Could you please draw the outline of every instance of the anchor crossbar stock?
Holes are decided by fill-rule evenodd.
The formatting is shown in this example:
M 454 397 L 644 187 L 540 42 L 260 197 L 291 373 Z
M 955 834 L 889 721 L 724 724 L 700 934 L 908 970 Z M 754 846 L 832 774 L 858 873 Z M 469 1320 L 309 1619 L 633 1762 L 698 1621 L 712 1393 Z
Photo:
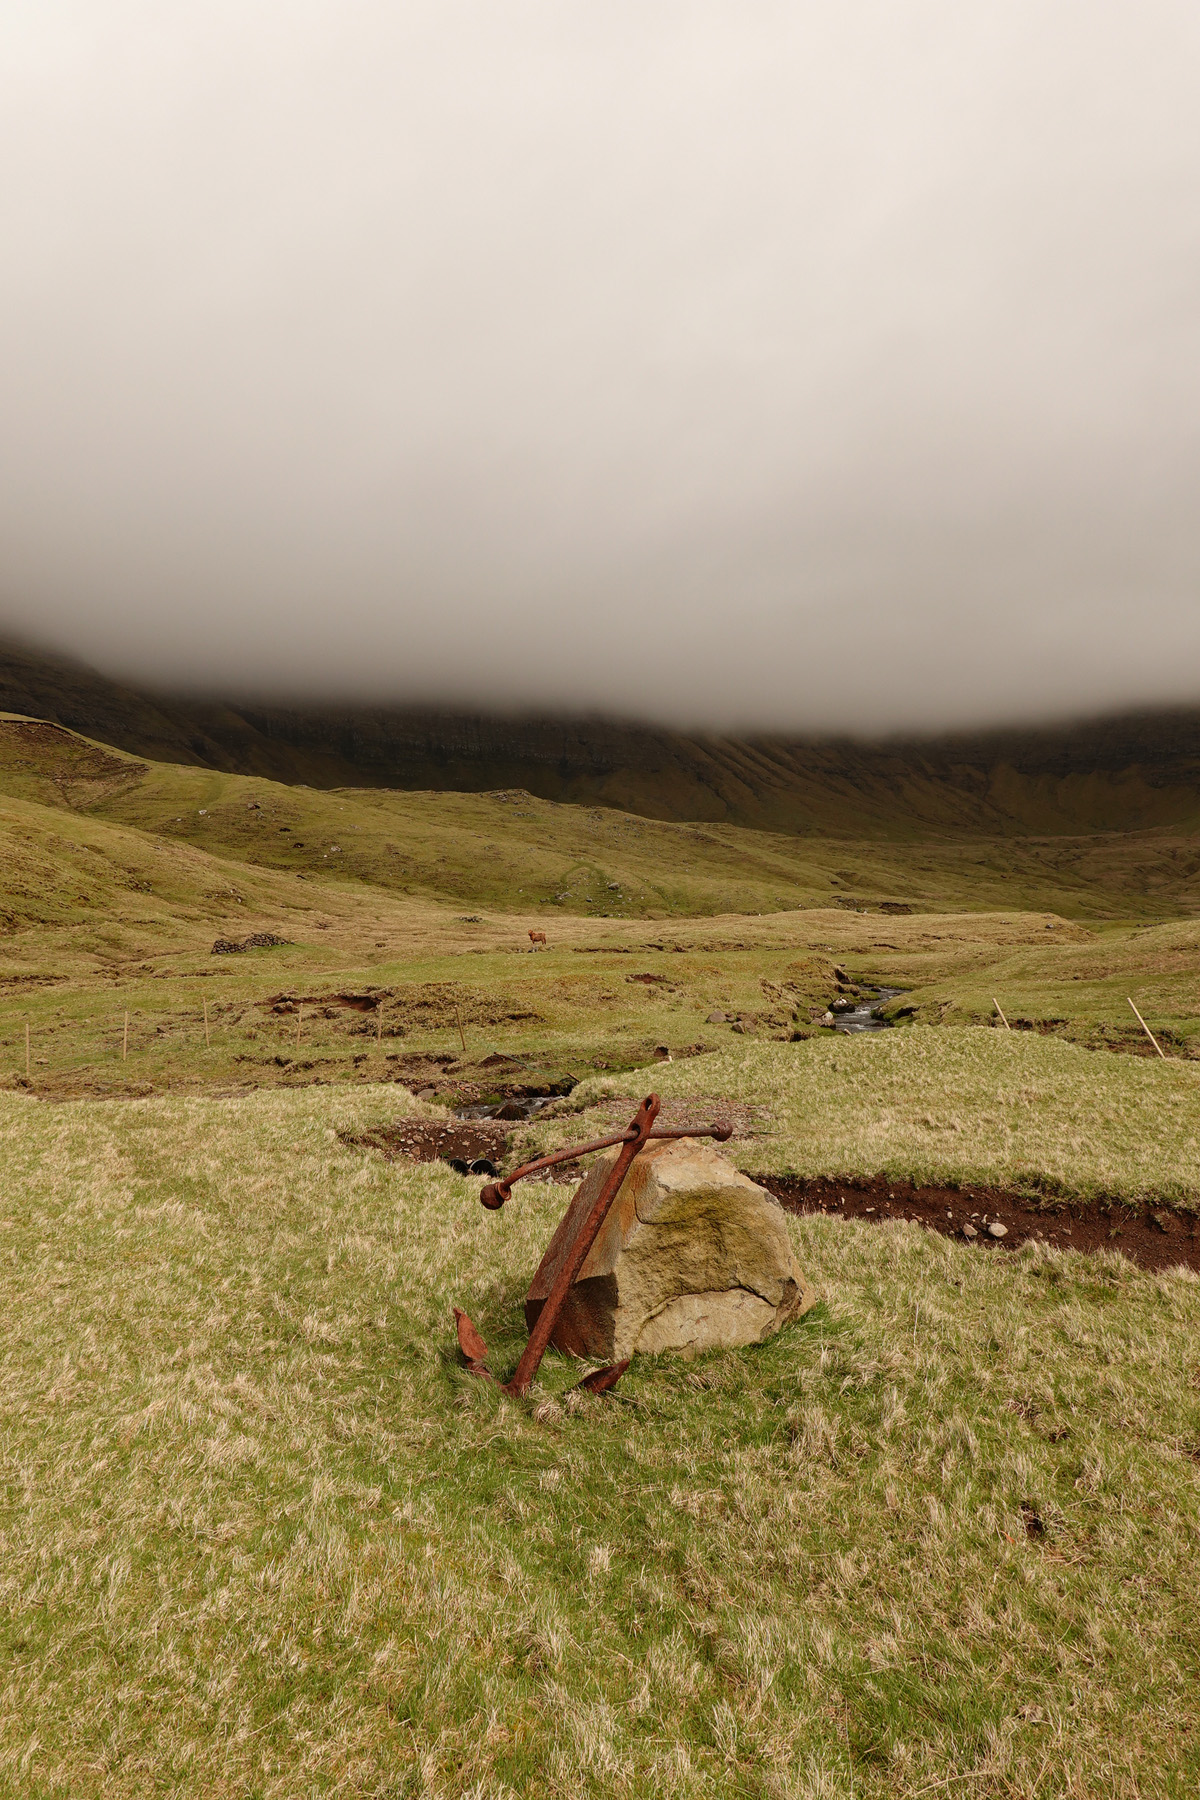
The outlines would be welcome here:
M 537 1319 L 513 1376 L 502 1386 L 505 1393 L 520 1397 L 528 1393 L 570 1290 L 637 1155 L 651 1139 L 710 1137 L 723 1142 L 733 1134 L 730 1126 L 695 1127 L 686 1129 L 653 1129 L 661 1102 L 657 1093 L 645 1098 L 628 1128 L 620 1134 L 574 1146 L 527 1163 L 502 1180 L 484 1187 L 480 1195 L 481 1203 L 494 1211 L 510 1199 L 512 1184 L 542 1170 L 589 1153 L 618 1145 L 623 1146 L 575 1237 Z M 486 1363 L 486 1346 L 466 1313 L 454 1308 L 459 1345 L 472 1372 L 496 1380 Z M 628 1365 L 627 1361 L 592 1373 L 577 1385 L 593 1392 L 604 1392 L 614 1386 Z
M 493 1211 L 503 1206 L 511 1197 L 512 1186 L 517 1182 L 553 1166 L 629 1141 L 634 1129 L 632 1125 L 625 1132 L 563 1149 L 524 1164 L 500 1181 L 488 1184 L 480 1191 L 480 1203 Z M 654 1129 L 646 1134 L 648 1139 L 656 1140 L 706 1136 L 724 1142 L 732 1135 L 732 1128 L 727 1126 Z

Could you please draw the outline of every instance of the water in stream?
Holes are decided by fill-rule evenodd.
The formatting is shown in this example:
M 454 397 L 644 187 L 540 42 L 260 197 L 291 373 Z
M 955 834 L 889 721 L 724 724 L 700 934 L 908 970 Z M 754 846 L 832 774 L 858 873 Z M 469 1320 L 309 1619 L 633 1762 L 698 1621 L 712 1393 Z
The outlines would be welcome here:
M 856 1033 L 887 1028 L 891 1023 L 878 1015 L 882 1006 L 905 990 L 880 987 L 871 997 L 862 1000 L 851 1009 L 834 1014 L 834 1028 L 845 1033 Z
M 455 1116 L 464 1120 L 494 1119 L 504 1121 L 517 1121 L 533 1119 L 555 1098 L 562 1097 L 560 1091 L 472 1102 L 452 1108 Z

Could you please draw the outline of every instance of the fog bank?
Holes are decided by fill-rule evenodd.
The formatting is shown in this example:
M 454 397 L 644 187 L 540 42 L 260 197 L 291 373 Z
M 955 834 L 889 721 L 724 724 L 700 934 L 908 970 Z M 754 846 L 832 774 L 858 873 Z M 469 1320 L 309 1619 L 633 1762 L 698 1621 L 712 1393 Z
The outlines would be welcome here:
M 440 0 L 214 0 L 207 5 L 14 0 L 0 23 L 0 422 L 0 622 L 155 687 L 557 711 L 590 708 L 688 726 L 799 731 L 937 729 L 1200 699 L 1200 106 L 1200 14 L 1176 0 L 1016 0 L 965 7 L 941 0 L 766 4 Z

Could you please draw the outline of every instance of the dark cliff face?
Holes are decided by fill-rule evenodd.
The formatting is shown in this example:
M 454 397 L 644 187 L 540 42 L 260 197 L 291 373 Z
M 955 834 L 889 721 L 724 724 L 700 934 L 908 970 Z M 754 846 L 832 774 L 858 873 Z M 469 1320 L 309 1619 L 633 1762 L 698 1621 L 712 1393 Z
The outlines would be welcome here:
M 762 736 L 752 739 L 697 735 L 599 719 L 513 718 L 401 708 L 225 703 L 140 693 L 76 664 L 20 646 L 0 647 L 0 709 L 55 720 L 83 734 L 157 760 L 197 764 L 319 787 L 371 786 L 458 791 L 522 788 L 554 801 L 617 807 L 655 818 L 721 821 L 787 832 L 904 838 L 940 834 L 1069 833 L 1200 826 L 1200 711 L 1143 713 L 1054 728 L 871 743 Z

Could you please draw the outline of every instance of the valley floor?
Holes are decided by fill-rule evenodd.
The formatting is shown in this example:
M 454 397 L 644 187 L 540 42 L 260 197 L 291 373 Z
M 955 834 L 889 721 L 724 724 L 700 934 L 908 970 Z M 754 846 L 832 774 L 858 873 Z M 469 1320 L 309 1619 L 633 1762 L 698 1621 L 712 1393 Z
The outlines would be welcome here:
M 743 1795 L 759 1800 L 1192 1796 L 1200 1779 L 1200 1624 L 1193 1579 L 1200 1534 L 1200 1277 L 1187 1265 L 1200 1209 L 1200 942 L 1187 855 L 1157 838 L 986 845 L 855 847 L 657 823 L 505 795 L 326 794 L 126 758 L 80 738 L 0 731 L 0 1326 L 1 1634 L 0 1790 L 25 1795 L 577 1797 Z M 696 1359 L 639 1359 L 609 1399 L 567 1396 L 580 1368 L 551 1357 L 530 1406 L 510 1402 L 460 1367 L 450 1308 L 466 1306 L 503 1366 L 523 1343 L 521 1297 L 567 1192 L 531 1183 L 500 1216 L 480 1210 L 480 1181 L 436 1159 L 459 1109 L 545 1099 L 537 1114 L 487 1126 L 504 1162 L 598 1134 L 653 1087 L 678 1119 L 729 1117 L 732 1159 L 808 1209 L 788 1224 L 821 1305 L 765 1345 Z M 1124 1217 L 1181 1249 L 1146 1269 L 1117 1253 Z M 827 1019 L 886 990 L 890 1028 L 847 1037 Z M 1071 1249 L 1065 1221 L 1107 1207 L 1113 1248 Z M 980 1241 L 999 1194 L 1020 1201 L 1026 1232 Z M 912 1223 L 919 1189 L 954 1195 L 936 1232 Z

